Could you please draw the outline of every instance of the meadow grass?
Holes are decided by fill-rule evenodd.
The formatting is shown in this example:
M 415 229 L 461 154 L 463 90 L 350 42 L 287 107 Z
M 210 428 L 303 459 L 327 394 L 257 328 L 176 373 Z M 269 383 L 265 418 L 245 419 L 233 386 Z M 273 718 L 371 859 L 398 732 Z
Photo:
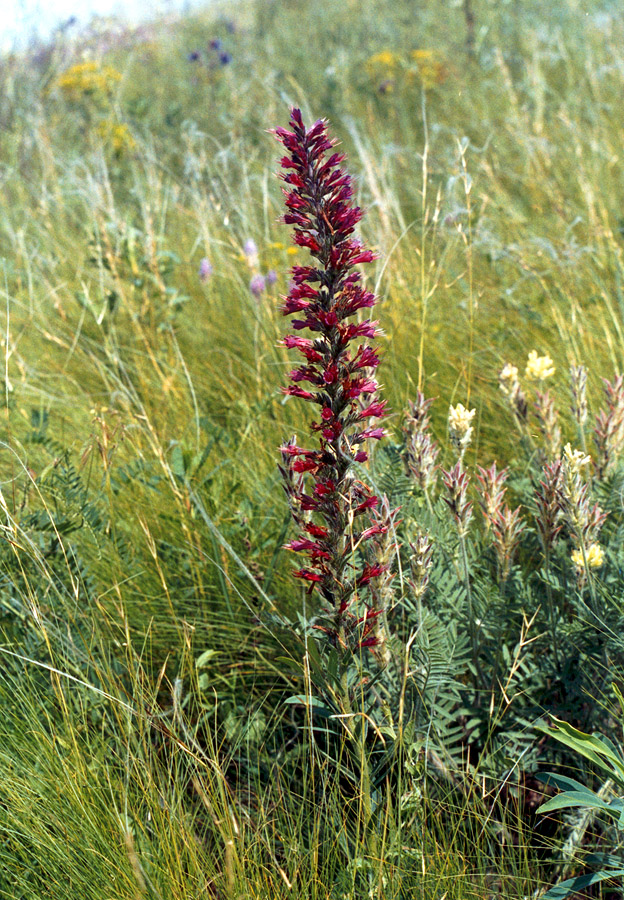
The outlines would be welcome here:
M 398 441 L 403 410 L 419 388 L 435 398 L 433 431 L 443 439 L 449 403 L 463 402 L 478 409 L 469 461 L 523 464 L 496 377 L 507 361 L 522 367 L 532 348 L 553 357 L 558 390 L 564 391 L 570 363 L 588 366 L 590 401 L 598 403 L 602 379 L 622 370 L 622 89 L 624 21 L 618 9 L 602 4 L 476 3 L 475 49 L 468 55 L 463 11 L 431 2 L 256 0 L 132 31 L 91 32 L 1 60 L 0 291 L 2 295 L 2 613 L 0 897 L 418 897 L 526 896 L 539 887 L 550 850 L 525 832 L 512 804 L 493 807 L 474 770 L 467 794 L 447 782 L 403 812 L 388 799 L 387 844 L 377 860 L 362 856 L 342 817 L 348 791 L 294 713 L 291 731 L 306 734 L 293 762 L 283 741 L 283 701 L 301 685 L 301 675 L 284 664 L 300 647 L 283 617 L 296 617 L 304 602 L 282 549 L 290 523 L 277 472 L 277 447 L 293 433 L 305 433 L 306 418 L 280 391 L 290 365 L 279 307 L 291 264 L 304 261 L 283 227 L 275 145 L 266 130 L 286 123 L 291 105 L 301 106 L 307 120 L 326 115 L 346 151 L 365 216 L 360 233 L 379 256 L 366 282 L 379 293 L 383 390 L 392 411 L 388 426 Z M 250 278 L 273 269 L 278 277 L 258 298 L 250 292 Z M 331 844 L 315 820 L 321 790 L 325 820 L 336 823 Z M 96 82 L 74 70 L 85 59 L 96 61 Z M 198 273 L 204 256 L 213 267 L 206 281 Z M 243 250 L 249 238 L 257 245 L 257 259 Z M 298 773 L 297 790 L 289 793 L 289 771 Z

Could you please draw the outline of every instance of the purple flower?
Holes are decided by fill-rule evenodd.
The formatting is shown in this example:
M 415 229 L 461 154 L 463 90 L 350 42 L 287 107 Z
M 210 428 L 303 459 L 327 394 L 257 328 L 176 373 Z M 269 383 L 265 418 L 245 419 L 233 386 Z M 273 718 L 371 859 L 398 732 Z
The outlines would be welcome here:
M 194 62 L 198 61 L 200 57 L 200 53 L 197 51 L 191 51 L 187 56 L 187 60 L 190 62 Z
M 222 43 L 220 39 L 216 38 L 213 38 L 209 43 L 209 48 L 212 50 L 218 51 L 222 48 Z
M 267 272 L 266 277 L 266 284 L 270 286 L 274 285 L 277 282 L 278 278 L 277 274 L 275 270 L 272 269 Z
M 258 251 L 256 243 L 253 239 L 249 238 L 245 242 L 243 246 L 243 251 L 246 257 L 253 258 L 258 256 Z
M 254 297 L 259 298 L 265 290 L 266 286 L 265 277 L 260 274 L 255 274 L 251 279 L 249 284 L 249 288 L 251 292 Z
M 199 269 L 199 276 L 201 281 L 204 282 L 209 279 L 213 272 L 213 267 L 211 263 L 207 257 L 201 258 Z
M 226 65 L 230 63 L 232 58 L 231 54 L 227 52 L 221 52 L 219 55 L 219 60 L 221 64 L 222 65 Z

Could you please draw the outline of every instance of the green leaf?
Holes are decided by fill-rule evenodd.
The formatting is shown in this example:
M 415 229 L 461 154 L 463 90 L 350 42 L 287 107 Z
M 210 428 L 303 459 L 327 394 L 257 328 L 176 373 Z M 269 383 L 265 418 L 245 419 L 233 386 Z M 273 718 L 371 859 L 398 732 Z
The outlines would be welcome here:
M 319 715 L 325 718 L 333 717 L 334 711 L 327 706 L 322 699 L 312 696 L 300 694 L 291 696 L 284 701 L 287 704 L 296 704 L 311 707 Z
M 537 773 L 535 777 L 544 784 L 549 785 L 553 785 L 562 790 L 583 791 L 587 787 L 574 779 L 555 773 Z
M 564 792 L 546 802 L 539 807 L 537 812 L 544 813 L 563 808 L 581 807 L 591 809 L 599 809 L 609 813 L 619 816 L 622 806 L 622 800 L 607 802 L 586 788 L 581 791 L 570 791 Z
M 304 669 L 302 662 L 296 659 L 289 657 L 280 656 L 276 658 L 276 664 L 279 664 L 281 668 L 286 668 L 301 675 Z
M 184 454 L 182 448 L 179 444 L 175 444 L 171 453 L 171 468 L 175 476 L 183 479 L 185 477 L 186 469 Z
M 213 657 L 218 654 L 218 651 L 214 649 L 208 649 L 201 654 L 196 661 L 196 668 L 200 669 L 206 666 Z
M 602 870 L 598 872 L 588 874 L 567 880 L 559 884 L 554 886 L 543 896 L 542 900 L 562 900 L 572 894 L 580 891 L 592 884 L 624 875 L 624 869 L 614 869 L 612 870 Z
M 549 727 L 538 725 L 538 729 L 556 739 L 571 749 L 576 751 L 599 767 L 613 775 L 620 783 L 624 785 L 624 761 L 616 750 L 597 735 L 589 735 L 580 731 L 562 720 L 555 719 L 553 725 Z
M 589 865 L 595 867 L 606 867 L 612 869 L 619 868 L 622 864 L 622 857 L 614 854 L 604 853 L 591 853 L 584 856 L 584 861 Z

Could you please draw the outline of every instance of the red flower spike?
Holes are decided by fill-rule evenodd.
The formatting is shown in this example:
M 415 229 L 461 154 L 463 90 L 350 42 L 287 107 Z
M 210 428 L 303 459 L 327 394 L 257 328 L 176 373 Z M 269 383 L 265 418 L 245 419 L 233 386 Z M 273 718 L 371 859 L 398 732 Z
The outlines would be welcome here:
M 284 315 L 301 314 L 290 322 L 295 331 L 309 330 L 311 337 L 287 334 L 282 345 L 302 354 L 308 363 L 292 370 L 284 393 L 319 405 L 319 419 L 310 425 L 320 445 L 314 450 L 303 450 L 293 441 L 281 450 L 288 479 L 287 494 L 294 519 L 302 533 L 285 546 L 308 557 L 308 565 L 294 574 L 319 592 L 329 610 L 322 613 L 327 620 L 317 627 L 337 646 L 372 647 L 379 643 L 379 625 L 372 637 L 369 633 L 378 614 L 374 603 L 358 593 L 371 591 L 370 581 L 385 571 L 382 565 L 369 561 L 363 565 L 353 561 L 352 538 L 345 525 L 355 516 L 365 518 L 359 532 L 361 541 L 383 532 L 372 516 L 378 500 L 366 485 L 352 477 L 351 465 L 368 461 L 368 452 L 359 445 L 384 436 L 383 428 L 363 428 L 362 421 L 386 416 L 385 403 L 377 398 L 378 383 L 370 376 L 379 363 L 377 349 L 364 342 L 377 336 L 377 321 L 348 322 L 359 310 L 373 307 L 377 297 L 363 287 L 358 265 L 370 263 L 377 257 L 352 234 L 363 214 L 359 207 L 352 206 L 353 189 L 350 176 L 341 168 L 345 155 L 332 151 L 336 141 L 328 137 L 326 120 L 319 120 L 306 129 L 300 110 L 292 109 L 289 128 L 276 128 L 274 134 L 286 152 L 281 161 L 286 211 L 283 221 L 294 226 L 293 240 L 297 246 L 309 249 L 314 264 L 294 266 L 288 295 L 282 299 Z M 364 340 L 353 354 L 348 345 L 355 339 Z M 309 382 L 318 392 L 304 390 L 298 383 Z

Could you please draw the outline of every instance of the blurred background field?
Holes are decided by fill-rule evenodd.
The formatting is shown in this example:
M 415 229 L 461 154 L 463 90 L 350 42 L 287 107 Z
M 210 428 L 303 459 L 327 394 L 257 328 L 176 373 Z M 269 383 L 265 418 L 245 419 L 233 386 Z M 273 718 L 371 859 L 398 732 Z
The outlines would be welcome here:
M 523 368 L 530 349 L 552 356 L 558 390 L 564 390 L 570 363 L 588 366 L 590 400 L 597 403 L 603 378 L 623 370 L 624 13 L 617 3 L 472 0 L 473 23 L 463 5 L 426 0 L 252 0 L 134 25 L 99 24 L 77 33 L 69 29 L 0 58 L 1 505 L 0 590 L 2 739 L 0 897 L 79 897 L 320 896 L 339 876 L 304 855 L 296 867 L 297 808 L 283 821 L 255 797 L 242 819 L 229 795 L 230 766 L 251 786 L 257 749 L 296 683 L 280 663 L 294 639 L 279 617 L 296 614 L 302 602 L 283 545 L 290 522 L 277 471 L 278 445 L 307 426 L 303 410 L 279 393 L 289 367 L 279 296 L 287 291 L 289 266 L 304 259 L 282 224 L 277 144 L 267 130 L 286 123 L 291 105 L 301 106 L 306 121 L 326 116 L 346 152 L 365 216 L 360 233 L 379 256 L 365 277 L 379 295 L 383 392 L 392 410 L 388 426 L 398 442 L 403 411 L 419 387 L 434 398 L 434 432 L 444 441 L 448 403 L 461 401 L 478 409 L 470 463 L 518 463 L 518 448 L 497 376 L 507 362 Z M 451 825 L 432 814 L 413 896 L 530 895 L 540 872 L 520 834 L 480 869 L 470 857 L 485 814 L 465 812 Z M 343 884 L 336 896 L 361 896 Z

